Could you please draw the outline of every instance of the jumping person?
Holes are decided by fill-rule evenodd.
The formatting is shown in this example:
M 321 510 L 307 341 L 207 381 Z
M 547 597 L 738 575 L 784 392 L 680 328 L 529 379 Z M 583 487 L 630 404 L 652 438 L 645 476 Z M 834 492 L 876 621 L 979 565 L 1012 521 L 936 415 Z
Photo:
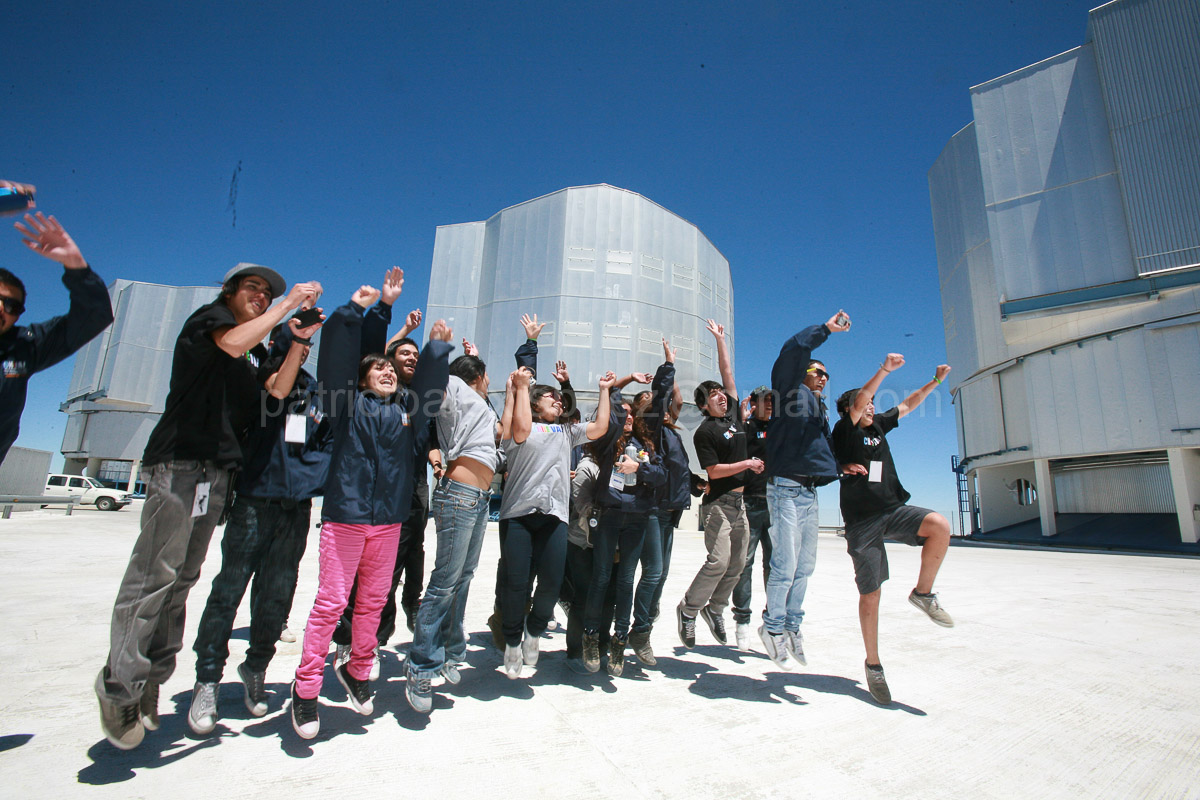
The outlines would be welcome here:
M 834 332 L 849 331 L 850 318 L 841 311 L 825 323 L 804 329 L 785 342 L 773 366 L 771 383 L 774 405 L 768 429 L 766 472 L 768 476 L 767 500 L 771 523 L 769 532 L 772 548 L 766 594 L 767 608 L 759 634 L 768 655 L 781 669 L 792 669 L 792 657 L 802 665 L 806 664 L 800 627 L 804 614 L 803 605 L 808 579 L 815 568 L 819 523 L 816 488 L 836 480 L 838 473 L 829 440 L 830 433 L 823 393 L 829 377 L 824 364 L 810 356 Z
M 374 712 L 370 681 L 379 615 L 386 599 L 402 523 L 410 514 L 415 458 L 431 414 L 436 413 L 447 382 L 451 332 L 440 319 L 433 327 L 416 369 L 410 393 L 400 394 L 394 367 L 383 354 L 370 355 L 355 364 L 361 347 L 363 313 L 380 297 L 379 289 L 363 285 L 325 324 L 317 373 L 324 391 L 328 392 L 334 447 L 323 508 L 318 589 L 305 631 L 302 657 L 292 688 L 292 724 L 298 735 L 309 740 L 319 732 L 318 699 L 330 641 L 356 578 L 359 583 L 350 660 L 334 669 L 355 710 L 366 716 Z
M 748 529 L 747 550 L 744 568 L 732 594 L 732 609 L 735 626 L 735 640 L 738 650 L 749 651 L 753 573 L 756 552 L 761 542 L 763 581 L 764 590 L 770 574 L 771 543 L 769 534 L 770 516 L 766 498 L 767 476 L 765 472 L 747 473 L 743 494 L 747 517 Z M 746 431 L 748 457 L 766 461 L 766 439 L 773 401 L 769 387 L 761 386 L 753 390 L 747 400 L 743 402 L 742 417 Z
M 846 475 L 841 484 L 841 508 L 845 524 L 847 549 L 852 559 L 859 596 L 859 619 L 866 652 L 866 681 L 870 694 L 880 705 L 892 702 L 878 651 L 878 631 L 881 585 L 889 576 L 885 539 L 921 547 L 921 564 L 916 585 L 909 595 L 909 602 L 927 614 L 933 622 L 944 627 L 953 627 L 953 620 L 941 606 L 932 587 L 949 546 L 950 527 L 945 517 L 928 509 L 906 505 L 911 496 L 900 483 L 885 434 L 899 426 L 899 420 L 917 408 L 951 371 L 948 365 L 937 366 L 934 378 L 905 398 L 899 405 L 877 415 L 873 397 L 886 375 L 905 365 L 903 355 L 891 353 L 864 387 L 843 392 L 836 403 L 840 419 L 833 429 L 834 452 Z

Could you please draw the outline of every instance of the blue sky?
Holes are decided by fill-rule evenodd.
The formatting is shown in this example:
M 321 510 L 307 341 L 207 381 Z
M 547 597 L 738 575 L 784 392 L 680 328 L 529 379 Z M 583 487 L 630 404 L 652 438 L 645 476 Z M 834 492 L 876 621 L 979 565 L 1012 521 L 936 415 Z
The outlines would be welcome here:
M 1090 2 L 931 0 L 925 3 L 596 3 L 362 3 L 347 7 L 306 3 L 65 3 L 15 5 L 4 12 L 9 56 L 3 89 L 0 177 L 37 184 L 40 208 L 59 217 L 106 282 L 118 278 L 190 285 L 213 283 L 238 260 L 274 265 L 290 280 L 320 279 L 330 306 L 395 263 L 406 269 L 405 308 L 425 304 L 435 226 L 486 218 L 502 208 L 567 186 L 608 183 L 638 192 L 696 224 L 730 261 L 734 279 L 738 382 L 746 389 L 763 382 L 785 337 L 844 308 L 855 325 L 817 351 L 830 367 L 833 395 L 864 382 L 887 351 L 903 352 L 909 365 L 883 386 L 903 393 L 922 384 L 946 357 L 926 173 L 951 135 L 971 120 L 969 87 L 1082 44 Z M 948 513 L 956 506 L 949 460 L 956 447 L 952 406 L 946 393 L 890 437 L 902 479 L 918 503 Z M 66 420 L 57 410 L 70 380 L 71 361 L 34 378 L 18 445 L 58 451 Z M 0 248 L 0 263 L 23 277 L 30 292 L 25 323 L 63 312 L 67 303 L 57 267 L 22 249 L 14 232 Z M 823 521 L 836 521 L 836 492 L 822 495 Z

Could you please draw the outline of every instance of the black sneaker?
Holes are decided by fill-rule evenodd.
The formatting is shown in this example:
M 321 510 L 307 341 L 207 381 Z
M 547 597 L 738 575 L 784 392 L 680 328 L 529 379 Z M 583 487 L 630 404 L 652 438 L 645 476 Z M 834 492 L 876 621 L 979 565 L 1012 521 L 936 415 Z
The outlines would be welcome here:
M 583 636 L 583 662 L 585 667 L 590 674 L 599 671 L 600 666 L 599 633 L 589 633 L 585 632 Z
M 312 739 L 318 734 L 320 725 L 319 719 L 317 698 L 307 699 L 300 698 L 296 693 L 296 687 L 294 681 L 291 687 L 291 715 L 293 728 L 300 737 L 306 739 Z
M 418 607 L 414 605 L 405 605 L 404 610 L 406 621 L 406 625 L 410 633 L 415 631 L 415 624 Z
M 696 621 L 695 617 L 687 617 L 684 613 L 684 606 L 682 601 L 677 607 L 677 628 L 680 639 L 685 648 L 693 648 L 695 645 L 695 625 Z
M 700 610 L 700 617 L 705 621 L 713 636 L 719 644 L 724 645 L 727 643 L 727 636 L 723 616 L 713 612 L 709 606 L 706 606 Z
M 158 704 L 160 692 L 160 684 L 153 681 L 147 681 L 144 688 L 143 693 L 139 701 L 139 712 L 141 721 L 145 729 L 151 731 L 158 730 L 160 723 L 158 712 Z
M 335 673 L 340 683 L 346 691 L 352 706 L 359 714 L 368 715 L 373 714 L 373 706 L 372 693 L 369 680 L 357 680 L 348 673 L 348 665 L 343 665 L 336 668 Z
M 245 662 L 236 669 L 245 689 L 244 701 L 247 708 L 254 717 L 263 717 L 268 710 L 267 695 L 265 688 L 265 672 L 256 672 L 251 670 Z

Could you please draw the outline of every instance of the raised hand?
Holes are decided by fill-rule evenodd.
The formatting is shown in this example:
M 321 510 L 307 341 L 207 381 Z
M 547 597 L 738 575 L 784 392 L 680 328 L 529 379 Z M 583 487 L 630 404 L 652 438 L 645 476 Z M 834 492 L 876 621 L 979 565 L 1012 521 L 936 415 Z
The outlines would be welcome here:
M 420 309 L 414 309 L 408 313 L 405 323 L 405 327 L 411 332 L 420 326 L 422 319 L 422 313 Z
M 644 372 L 631 372 L 631 378 L 636 382 L 644 384 L 650 384 L 654 378 L 652 374 Z
M 451 341 L 453 337 L 453 333 L 452 329 L 448 327 L 443 319 L 439 319 L 434 324 L 430 332 L 430 340 L 442 341 L 447 343 Z
M 322 313 L 318 322 L 303 328 L 299 327 L 299 320 L 294 317 L 287 322 L 291 329 L 294 336 L 303 339 L 310 339 L 322 326 L 326 316 Z M 318 313 L 323 309 L 317 308 Z
M 523 368 L 518 368 L 510 374 L 509 379 L 514 389 L 518 390 L 526 388 L 530 385 L 530 373 Z
M 849 317 L 844 311 L 840 310 L 824 324 L 832 332 L 844 332 L 849 330 L 851 322 Z
M 531 318 L 529 314 L 524 314 L 521 319 L 521 323 L 528 339 L 536 340 L 541 331 L 544 327 L 546 323 L 539 323 L 535 313 Z
M 664 337 L 662 340 L 662 344 L 664 352 L 665 362 L 672 364 L 675 362 L 677 348 L 672 348 L 669 343 Z
M 368 285 L 362 285 L 359 289 L 355 291 L 350 300 L 364 309 L 368 308 L 378 300 L 380 296 L 380 290 Z
M 601 390 L 610 390 L 616 384 L 616 377 L 614 372 L 608 370 L 604 376 L 599 379 L 598 385 Z
M 943 364 L 936 367 L 935 375 L 939 382 L 944 380 L 946 376 L 950 373 L 951 369 L 950 365 Z
M 712 319 L 707 319 L 706 329 L 716 337 L 716 338 L 721 339 L 725 336 L 725 327 L 721 324 Z
M 319 282 L 311 281 L 294 284 L 284 299 L 284 307 L 289 309 L 301 307 L 312 308 L 322 293 L 322 288 Z
M 462 342 L 465 354 L 468 355 L 478 357 L 480 352 L 476 346 L 463 337 Z
M 906 363 L 903 355 L 895 353 L 889 353 L 886 357 L 882 367 L 889 372 L 890 372 L 900 368 Z
M 24 219 L 28 226 L 19 221 L 13 225 L 23 236 L 23 241 L 29 249 L 61 264 L 68 269 L 83 269 L 87 264 L 78 247 L 54 216 L 47 217 L 38 211 L 35 215 L 25 214 Z
M 395 265 L 385 273 L 382 291 L 382 302 L 387 305 L 392 305 L 402 292 L 404 280 L 404 271 Z
M 565 383 L 569 381 L 569 375 L 566 362 L 561 360 L 556 361 L 554 370 L 552 373 L 552 377 L 561 384 Z

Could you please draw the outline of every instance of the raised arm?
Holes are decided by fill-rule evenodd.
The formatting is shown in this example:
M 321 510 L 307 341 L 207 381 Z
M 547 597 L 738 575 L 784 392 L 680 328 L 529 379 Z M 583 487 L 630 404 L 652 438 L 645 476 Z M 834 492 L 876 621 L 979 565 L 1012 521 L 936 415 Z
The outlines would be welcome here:
M 505 415 L 511 415 L 511 440 L 518 444 L 524 443 L 532 430 L 532 409 L 530 401 L 530 375 L 526 370 L 519 368 L 510 373 L 509 380 L 512 390 L 506 397 Z M 509 402 L 511 398 L 511 411 Z
M 872 400 L 886 375 L 903 366 L 905 362 L 904 358 L 901 354 L 889 353 L 869 381 L 859 391 L 849 411 L 850 420 L 855 426 L 859 422 L 868 405 Z
M 321 285 L 314 281 L 294 285 L 290 291 L 277 303 L 255 318 L 240 324 L 214 332 L 213 340 L 222 351 L 236 358 L 240 358 L 244 353 L 263 341 L 274 327 L 278 324 L 293 310 L 303 305 L 313 306 L 321 294 Z
M 364 307 L 352 301 L 337 308 L 324 323 L 318 356 L 317 375 L 321 391 L 325 394 L 327 415 L 333 420 L 348 413 L 356 386 Z
M 553 371 L 552 375 L 560 385 L 564 413 L 569 413 L 573 411 L 578 407 L 578 403 L 575 391 L 571 383 L 566 362 L 561 360 L 556 361 L 554 372 Z
M 900 417 L 905 416 L 921 404 L 928 395 L 942 383 L 951 370 L 951 366 L 943 364 L 937 367 L 935 371 L 935 377 L 919 389 L 910 394 L 898 407 Z
M 737 396 L 736 385 L 727 343 L 725 337 L 725 327 L 709 318 L 706 326 L 707 330 L 714 335 L 718 357 L 718 365 L 724 391 L 731 396 Z
M 604 436 L 610 429 L 612 421 L 612 415 L 611 392 L 616 378 L 610 370 L 599 380 L 599 403 L 596 414 L 596 418 L 588 423 L 585 430 L 588 440 L 594 441 Z
M 449 354 L 453 349 L 452 341 L 453 333 L 443 320 L 438 320 L 432 327 L 429 340 L 419 355 L 410 389 L 415 396 L 417 404 L 412 416 L 412 424 L 424 428 L 436 417 L 446 392 L 449 375 Z
M 545 323 L 538 323 L 535 314 L 532 318 L 526 313 L 520 320 L 527 339 L 516 349 L 515 356 L 517 368 L 526 367 L 529 371 L 531 376 L 537 376 L 537 360 L 538 348 L 537 339 Z
M 311 338 L 321 327 L 324 317 L 323 313 L 318 323 L 302 328 L 298 327 L 298 322 L 294 318 L 287 323 L 291 332 L 289 348 L 283 362 L 278 370 L 267 379 L 265 387 L 270 395 L 278 399 L 285 399 L 291 392 L 302 365 L 308 357 L 311 346 Z
M 824 324 L 811 326 L 802 330 L 787 340 L 782 347 L 772 369 L 772 388 L 777 396 L 777 405 L 780 398 L 786 398 L 799 387 L 803 380 L 813 350 L 823 344 L 832 333 L 847 331 L 850 326 L 849 318 L 840 310 Z M 777 407 L 776 414 L 781 411 Z

